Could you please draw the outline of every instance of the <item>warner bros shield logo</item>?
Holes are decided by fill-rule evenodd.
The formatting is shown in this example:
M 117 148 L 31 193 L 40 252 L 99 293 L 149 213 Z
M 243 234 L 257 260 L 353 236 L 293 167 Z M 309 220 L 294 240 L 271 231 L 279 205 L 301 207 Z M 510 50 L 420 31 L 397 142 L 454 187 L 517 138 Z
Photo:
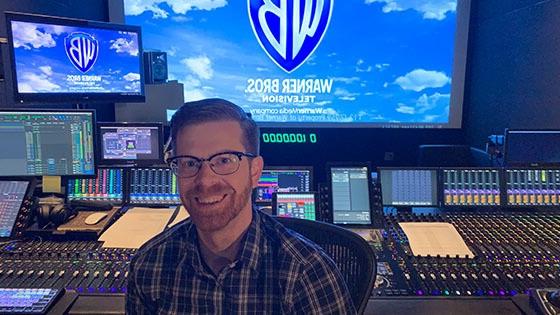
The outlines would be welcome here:
M 83 73 L 89 72 L 94 65 L 98 57 L 99 47 L 99 42 L 92 35 L 81 32 L 74 32 L 65 38 L 65 50 L 68 57 L 71 62 L 77 69 Z
M 300 66 L 309 58 L 320 43 L 325 34 L 329 24 L 332 13 L 334 0 L 248 0 L 248 13 L 253 30 L 261 46 L 271 59 L 280 67 L 288 73 L 292 72 Z

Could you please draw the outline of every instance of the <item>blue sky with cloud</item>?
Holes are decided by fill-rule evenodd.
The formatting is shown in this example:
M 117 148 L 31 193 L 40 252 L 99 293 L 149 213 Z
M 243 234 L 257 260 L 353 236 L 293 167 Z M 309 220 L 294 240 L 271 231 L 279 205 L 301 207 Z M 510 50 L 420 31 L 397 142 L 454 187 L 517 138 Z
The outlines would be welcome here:
M 259 121 L 302 121 L 379 123 L 395 122 L 448 123 L 456 16 L 456 1 L 434 0 L 336 0 L 327 31 L 318 47 L 302 66 L 290 73 L 285 72 L 272 61 L 259 44 L 252 29 L 247 9 L 247 0 L 125 0 L 126 22 L 130 24 L 142 26 L 144 49 L 167 51 L 170 77 L 184 83 L 186 101 L 210 97 L 222 97 L 233 101 L 252 113 Z M 330 94 L 315 94 L 314 102 L 263 102 L 263 93 L 248 93 L 247 80 L 257 78 L 282 79 L 333 79 L 333 85 Z M 280 108 L 317 110 L 312 114 L 270 114 Z M 266 114 L 259 114 L 266 109 L 271 110 Z
M 116 93 L 140 93 L 140 79 L 137 35 L 132 33 L 121 33 L 111 30 L 92 28 L 82 28 L 56 25 L 22 22 L 12 22 L 18 87 L 19 93 L 72 93 L 103 93 L 107 92 Z M 64 44 L 65 38 L 74 32 L 84 32 L 93 36 L 99 43 L 98 57 L 92 68 L 84 74 L 77 69 L 71 62 L 65 51 Z M 68 79 L 68 75 L 84 76 L 100 76 L 101 80 L 86 86 L 77 84 Z

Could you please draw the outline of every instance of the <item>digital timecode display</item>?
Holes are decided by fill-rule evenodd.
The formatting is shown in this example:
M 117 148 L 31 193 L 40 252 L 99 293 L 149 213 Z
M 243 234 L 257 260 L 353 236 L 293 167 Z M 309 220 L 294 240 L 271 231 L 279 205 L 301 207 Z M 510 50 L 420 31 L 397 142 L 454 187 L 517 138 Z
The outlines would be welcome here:
M 262 133 L 262 137 L 263 143 L 317 143 L 318 139 L 316 133 L 308 133 L 310 134 L 302 133 Z

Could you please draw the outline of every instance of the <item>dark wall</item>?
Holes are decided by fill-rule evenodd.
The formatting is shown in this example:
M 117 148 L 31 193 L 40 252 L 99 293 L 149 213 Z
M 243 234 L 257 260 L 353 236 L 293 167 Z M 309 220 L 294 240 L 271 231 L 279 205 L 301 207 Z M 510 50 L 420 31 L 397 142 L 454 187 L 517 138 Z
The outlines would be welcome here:
M 537 1 L 533 0 L 482 0 L 473 2 L 471 21 L 466 88 L 464 126 L 466 141 L 473 146 L 480 146 L 489 134 L 502 134 L 505 128 L 560 128 L 560 33 L 558 23 L 560 19 L 560 0 Z
M 301 166 L 310 165 L 315 167 L 315 175 L 317 183 L 326 181 L 326 162 L 370 162 L 372 167 L 383 166 L 412 166 L 416 165 L 418 153 L 418 144 L 464 144 L 464 138 L 462 130 L 438 130 L 432 129 L 428 130 L 412 129 L 342 129 L 312 129 L 298 130 L 286 129 L 280 130 L 262 129 L 262 132 L 313 132 L 317 134 L 317 144 L 261 144 L 261 153 L 265 160 L 266 165 L 284 166 L 297 165 Z
M 109 21 L 108 2 L 114 0 L 88 0 L 84 1 L 68 0 L 21 0 L 13 1 L 1 0 L 0 5 L 0 38 L 6 38 L 6 23 L 4 13 L 6 11 L 10 11 L 66 17 L 103 21 Z M 5 80 L 0 80 L 0 108 L 29 107 L 62 108 L 73 108 L 76 104 L 16 104 L 13 98 L 12 77 L 9 63 L 8 48 L 6 44 L 1 44 L 0 59 L 4 66 L 0 78 L 5 78 Z M 96 109 L 98 120 L 114 120 L 114 104 L 94 104 L 85 107 Z

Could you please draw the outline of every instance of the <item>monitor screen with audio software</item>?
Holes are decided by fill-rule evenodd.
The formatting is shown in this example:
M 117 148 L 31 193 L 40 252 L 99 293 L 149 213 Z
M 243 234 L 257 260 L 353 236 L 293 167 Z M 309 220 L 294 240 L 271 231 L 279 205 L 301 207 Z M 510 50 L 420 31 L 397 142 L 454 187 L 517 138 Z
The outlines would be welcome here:
M 95 176 L 94 132 L 95 116 L 93 110 L 33 110 L 23 109 L 21 110 L 0 110 L 0 148 L 11 148 L 0 151 L 0 176 Z
M 163 162 L 163 127 L 161 123 L 98 123 L 98 134 L 100 146 L 100 164 L 136 164 L 149 165 Z
M 0 180 L 0 238 L 11 236 L 16 220 L 29 185 L 29 181 Z
M 269 167 L 265 167 L 259 180 L 256 190 L 255 202 L 258 204 L 271 204 L 273 193 L 278 192 L 307 192 L 312 190 L 312 167 L 302 167 L 298 166 L 290 167 L 271 166 Z
M 438 202 L 437 169 L 398 168 L 379 168 L 379 176 L 381 185 L 383 206 L 438 206 Z
M 272 214 L 277 216 L 284 217 L 299 218 L 301 219 L 316 220 L 316 211 L 317 201 L 316 194 L 312 192 L 303 192 L 299 193 L 273 193 L 273 201 Z
M 371 174 L 367 165 L 361 166 L 333 166 L 329 167 L 329 174 L 331 186 L 332 206 L 332 219 L 334 224 L 363 225 L 368 225 L 372 224 L 370 196 L 370 176 Z

